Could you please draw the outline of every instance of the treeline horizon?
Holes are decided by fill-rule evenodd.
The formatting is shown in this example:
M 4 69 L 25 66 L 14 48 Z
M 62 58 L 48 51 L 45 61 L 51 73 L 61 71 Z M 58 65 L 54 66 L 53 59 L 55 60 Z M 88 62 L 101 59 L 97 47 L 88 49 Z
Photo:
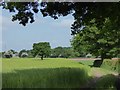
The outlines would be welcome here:
M 59 57 L 61 58 L 64 57 L 62 58 L 75 57 L 79 57 L 79 53 L 74 51 L 72 47 L 68 46 L 69 47 L 63 46 L 56 46 L 58 47 L 50 48 L 50 55 L 46 57 L 55 58 Z M 0 57 L 6 58 L 4 56 L 4 54 L 7 52 L 9 52 L 15 55 L 16 53 L 17 57 L 23 58 L 22 57 L 24 57 L 33 58 L 37 56 L 33 56 L 32 53 L 33 48 L 31 49 L 24 49 L 26 48 L 22 49 L 19 51 L 13 50 L 15 49 L 11 49 L 4 51 L 0 52 Z M 22 56 L 21 55 L 23 53 L 25 54 Z M 26 52 L 28 54 L 25 55 Z M 13 55 L 12 57 L 14 57 Z M 37 57 L 39 57 L 38 55 Z
M 13 49 L 15 48 L 11 48 L 9 49 L 0 51 L 1 52 L 5 52 L 10 50 L 14 50 L 14 51 L 19 52 L 22 50 L 32 50 L 34 48 L 27 49 L 25 48 L 18 50 Z M 69 47 L 67 48 L 72 48 L 72 46 L 62 46 L 58 45 L 60 46 L 52 47 L 50 48 L 53 49 L 57 47 L 61 47 L 65 48 Z
M 7 58 L 18 57 L 23 58 L 27 57 L 29 58 L 33 58 L 37 57 L 42 59 L 43 61 L 43 58 L 71 58 L 82 57 L 86 58 L 84 57 L 95 58 L 101 58 L 100 54 L 96 55 L 93 54 L 95 53 L 91 53 L 89 52 L 85 49 L 83 49 L 88 47 L 85 46 L 81 48 L 82 47 L 77 47 L 77 48 L 76 50 L 75 45 L 73 45 L 70 47 L 66 47 L 60 46 L 53 48 L 52 49 L 49 42 L 40 42 L 38 43 L 33 43 L 32 49 L 21 49 L 20 51 L 16 51 L 12 49 L 2 52 L 0 52 L 0 57 Z M 110 58 L 106 58 L 104 59 L 109 59 L 118 57 L 119 59 L 120 55 L 119 54 L 115 54 L 117 55 L 110 56 Z

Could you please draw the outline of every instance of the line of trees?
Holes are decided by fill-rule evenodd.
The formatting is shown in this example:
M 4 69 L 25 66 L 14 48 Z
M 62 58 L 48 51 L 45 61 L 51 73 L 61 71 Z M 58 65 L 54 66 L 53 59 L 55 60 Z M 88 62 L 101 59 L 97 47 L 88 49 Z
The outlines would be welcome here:
M 44 58 L 48 58 L 46 57 L 53 58 L 67 58 L 84 57 L 97 57 L 101 56 L 101 58 L 102 60 L 106 58 L 120 57 L 119 53 L 118 55 L 119 49 L 119 47 L 114 47 L 114 43 L 116 45 L 113 38 L 113 42 L 110 38 L 110 41 L 106 41 L 105 37 L 104 39 L 98 36 L 100 36 L 100 33 L 98 29 L 97 31 L 97 28 L 92 26 L 92 27 L 87 28 L 87 27 L 84 29 L 88 29 L 84 31 L 84 30 L 80 33 L 75 36 L 74 37 L 71 42 L 72 43 L 72 47 L 61 47 L 59 46 L 55 48 L 51 49 L 50 43 L 48 42 L 44 42 L 34 43 L 33 45 L 33 49 L 29 50 L 26 50 L 24 49 L 19 52 L 17 52 L 14 50 L 12 50 L 12 49 L 6 52 L 0 52 L 0 57 L 7 58 L 15 57 L 26 58 L 24 57 L 31 58 L 41 58 L 42 61 L 43 59 Z M 89 32 L 89 33 L 87 32 L 88 30 Z M 86 35 L 90 34 L 89 35 L 89 36 Z M 92 34 L 95 33 L 97 34 Z M 106 36 L 101 36 L 104 37 Z M 97 36 L 98 38 L 96 38 Z M 103 55 L 105 56 L 102 56 Z
M 50 43 L 48 42 L 40 42 L 38 43 L 34 43 L 33 45 L 33 49 L 29 50 L 26 50 L 24 49 L 19 52 L 15 52 L 17 51 L 11 49 L 11 50 L 5 52 L 1 52 L 0 55 L 1 57 L 6 58 L 18 57 L 23 58 L 27 57 L 28 58 L 36 58 L 34 57 L 39 58 L 41 58 L 42 61 L 44 57 L 57 58 L 66 58 L 79 57 L 80 56 L 78 52 L 74 52 L 73 48 L 71 47 L 61 47 L 61 46 L 54 48 L 51 49 Z

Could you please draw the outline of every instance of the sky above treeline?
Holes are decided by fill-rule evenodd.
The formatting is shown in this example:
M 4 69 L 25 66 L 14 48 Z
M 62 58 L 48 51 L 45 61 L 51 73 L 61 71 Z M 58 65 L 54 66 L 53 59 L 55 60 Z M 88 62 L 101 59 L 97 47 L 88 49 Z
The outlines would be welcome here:
M 65 47 L 69 47 L 71 46 L 70 41 L 72 37 L 71 34 L 71 27 L 70 29 L 72 22 L 73 24 L 74 19 L 73 19 L 72 15 L 69 15 L 65 17 L 61 17 L 57 20 L 52 19 L 54 18 L 48 17 L 43 17 L 40 11 L 38 14 L 35 14 L 35 22 L 31 24 L 30 23 L 25 26 L 20 25 L 19 22 L 16 21 L 14 22 L 11 21 L 12 15 L 15 13 L 11 13 L 7 10 L 3 10 L 0 8 L 2 12 L 2 14 L 0 16 L 0 25 L 2 22 L 2 32 L 1 31 L 0 34 L 2 33 L 2 38 L 1 42 L 0 42 L 2 46 L 2 51 L 4 51 L 12 49 L 18 51 L 22 50 L 23 49 L 28 49 L 26 50 L 32 49 L 32 47 L 33 43 L 44 42 L 50 42 L 51 47 L 54 48 L 60 46 Z

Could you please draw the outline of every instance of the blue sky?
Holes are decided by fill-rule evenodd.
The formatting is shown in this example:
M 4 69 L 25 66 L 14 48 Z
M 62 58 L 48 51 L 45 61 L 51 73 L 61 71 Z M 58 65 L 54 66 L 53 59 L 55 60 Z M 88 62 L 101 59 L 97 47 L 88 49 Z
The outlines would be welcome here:
M 13 22 L 11 20 L 11 15 L 13 14 L 8 12 L 10 11 L 2 10 L 2 42 L 2 49 L 3 51 L 11 49 L 18 51 L 20 51 L 22 49 L 32 49 L 32 45 L 33 43 L 44 42 L 50 42 L 51 47 L 53 48 L 58 46 L 69 47 L 70 45 L 70 39 L 72 38 L 71 33 L 71 28 L 70 30 L 71 24 L 72 24 L 74 19 L 73 18 L 71 15 L 65 17 L 61 17 L 57 20 L 55 20 L 50 17 L 42 17 L 42 15 L 41 13 L 35 14 L 35 22 L 26 26 L 25 27 L 19 24 L 18 23 L 17 21 Z

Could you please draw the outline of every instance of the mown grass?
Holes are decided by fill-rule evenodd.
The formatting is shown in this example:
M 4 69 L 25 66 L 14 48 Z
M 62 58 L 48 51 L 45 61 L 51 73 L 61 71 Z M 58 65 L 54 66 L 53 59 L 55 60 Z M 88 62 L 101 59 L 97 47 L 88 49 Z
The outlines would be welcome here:
M 93 64 L 94 60 L 82 60 L 78 63 L 90 66 L 94 65 Z
M 22 59 L 16 58 L 13 58 L 9 59 L 3 59 L 2 62 L 2 70 L 3 78 L 2 76 L 3 83 L 2 81 L 3 88 L 79 88 L 84 84 L 87 82 L 88 78 L 88 73 L 87 73 L 90 69 L 90 67 L 82 65 L 77 62 L 71 60 L 63 59 L 46 59 L 42 60 L 38 59 L 30 59 L 26 58 Z
M 72 68 L 74 67 L 85 68 L 86 70 L 91 68 L 86 67 L 83 65 L 79 64 L 79 63 L 68 59 L 58 58 L 46 58 L 43 60 L 42 60 L 38 58 L 12 58 L 10 59 L 2 59 L 2 67 L 3 65 L 2 70 L 4 72 L 9 72 L 13 71 L 14 73 L 14 70 L 21 70 L 26 69 L 41 68 L 55 68 L 68 67 L 72 67 Z

